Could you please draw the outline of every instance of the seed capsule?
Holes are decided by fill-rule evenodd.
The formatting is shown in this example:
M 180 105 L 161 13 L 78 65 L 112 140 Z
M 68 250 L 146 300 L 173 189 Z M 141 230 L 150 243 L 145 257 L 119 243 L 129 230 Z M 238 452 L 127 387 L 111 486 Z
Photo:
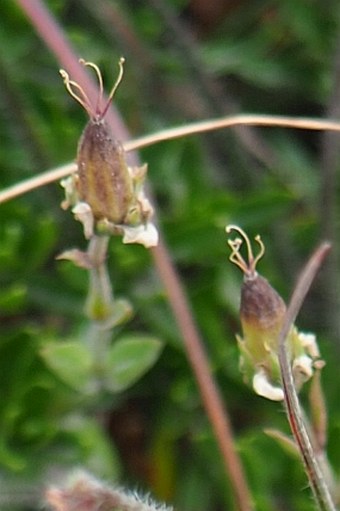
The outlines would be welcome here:
M 258 235 L 255 239 L 261 248 L 258 255 L 254 257 L 249 239 L 242 229 L 237 226 L 231 225 L 227 227 L 227 234 L 234 230 L 243 237 L 227 241 L 232 251 L 229 259 L 243 271 L 244 277 L 241 293 L 240 315 L 243 337 L 237 337 L 240 354 L 240 367 L 245 377 L 245 381 L 251 383 L 256 393 L 272 400 L 282 400 L 284 396 L 281 386 L 280 369 L 278 359 L 278 338 L 281 330 L 286 309 L 286 305 L 280 296 L 264 277 L 258 274 L 256 270 L 256 265 L 263 255 L 265 250 L 262 241 Z M 314 335 L 300 333 L 296 327 L 292 327 L 287 340 L 291 357 L 292 369 L 295 379 L 295 383 L 298 388 L 313 375 L 313 365 L 319 354 Z M 248 262 L 245 261 L 240 253 L 240 248 L 245 240 L 248 254 Z
M 245 278 L 241 291 L 241 300 L 240 313 L 242 328 L 244 336 L 248 338 L 249 342 L 258 344 L 258 339 L 261 338 L 261 344 L 264 350 L 267 343 L 273 347 L 276 346 L 278 336 L 281 329 L 286 308 L 285 304 L 280 295 L 276 292 L 265 278 L 257 274 L 253 279 Z
M 78 172 L 78 178 L 76 182 L 76 186 L 80 200 L 90 204 L 95 221 L 105 219 L 117 224 L 124 223 L 133 198 L 132 181 L 125 160 L 124 150 L 119 141 L 113 139 L 110 129 L 104 120 L 98 121 L 90 120 L 84 130 L 79 143 L 77 156 Z
M 257 235 L 256 240 L 260 246 L 260 251 L 258 255 L 254 257 L 249 239 L 239 227 L 235 226 L 228 226 L 228 232 L 235 230 L 242 235 L 246 242 L 248 253 L 248 264 L 243 258 L 240 253 L 240 248 L 243 242 L 240 238 L 233 240 L 227 240 L 232 250 L 230 260 L 243 270 L 244 276 L 241 293 L 240 317 L 244 336 L 252 350 L 260 356 L 263 355 L 268 345 L 272 347 L 276 345 L 278 335 L 282 326 L 283 317 L 285 313 L 286 307 L 284 302 L 280 296 L 273 288 L 266 279 L 257 273 L 256 266 L 258 262 L 264 254 L 264 246 L 260 237 Z
M 106 220 L 117 224 L 124 223 L 133 199 L 133 184 L 125 158 L 124 150 L 121 144 L 114 138 L 108 125 L 104 119 L 112 98 L 120 83 L 123 75 L 123 68 L 124 58 L 119 61 L 120 70 L 119 76 L 110 93 L 107 101 L 103 106 L 103 80 L 99 69 L 95 64 L 81 60 L 82 64 L 95 70 L 99 84 L 99 92 L 97 102 L 94 107 L 85 92 L 76 82 L 72 81 L 64 70 L 60 71 L 67 89 L 74 99 L 82 105 L 89 115 L 90 119 L 85 128 L 79 142 L 77 158 L 78 168 L 77 178 L 75 182 L 79 200 L 87 203 L 90 207 L 95 221 Z

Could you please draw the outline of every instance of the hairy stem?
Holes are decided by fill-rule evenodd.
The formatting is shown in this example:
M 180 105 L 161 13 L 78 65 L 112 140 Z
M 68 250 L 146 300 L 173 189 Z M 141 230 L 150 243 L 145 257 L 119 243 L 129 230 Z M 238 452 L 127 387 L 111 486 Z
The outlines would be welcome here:
M 330 249 L 330 243 L 323 243 L 314 253 L 307 264 L 299 279 L 286 312 L 282 329 L 279 336 L 279 359 L 286 406 L 288 418 L 292 432 L 300 452 L 313 493 L 320 510 L 325 511 L 335 511 L 335 507 L 329 490 L 313 449 L 304 421 L 293 379 L 291 368 L 289 355 L 287 351 L 286 340 L 291 327 L 295 320 L 311 284 L 325 257 L 328 253 Z

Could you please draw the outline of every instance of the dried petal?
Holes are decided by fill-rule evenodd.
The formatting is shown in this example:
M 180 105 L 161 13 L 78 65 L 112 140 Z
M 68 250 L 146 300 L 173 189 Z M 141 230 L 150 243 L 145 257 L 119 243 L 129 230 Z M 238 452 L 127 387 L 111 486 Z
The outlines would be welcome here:
M 300 388 L 302 384 L 312 377 L 313 373 L 313 360 L 309 356 L 305 355 L 301 355 L 293 360 L 293 364 L 292 367 L 295 383 Z
M 133 226 L 124 226 L 122 227 L 124 234 L 123 239 L 123 243 L 127 244 L 134 243 L 138 243 L 143 245 L 148 248 L 158 245 L 158 232 L 155 226 L 150 222 L 144 225 Z
M 315 334 L 312 333 L 298 332 L 299 340 L 301 344 L 301 345 L 312 358 L 319 358 L 320 356 L 320 352 L 317 343 Z
M 284 398 L 284 394 L 282 388 L 275 386 L 270 383 L 264 370 L 260 369 L 253 377 L 253 387 L 255 392 L 259 395 L 268 399 L 275 401 L 282 401 Z
M 68 260 L 72 261 L 75 265 L 81 268 L 87 269 L 91 269 L 93 268 L 93 264 L 90 260 L 88 253 L 77 249 L 71 249 L 63 252 L 56 257 L 56 259 L 61 260 Z
M 83 202 L 80 202 L 73 207 L 72 211 L 74 214 L 76 219 L 80 221 L 83 225 L 84 231 L 84 235 L 86 239 L 90 239 L 92 237 L 94 229 L 94 219 L 91 207 L 87 203 Z

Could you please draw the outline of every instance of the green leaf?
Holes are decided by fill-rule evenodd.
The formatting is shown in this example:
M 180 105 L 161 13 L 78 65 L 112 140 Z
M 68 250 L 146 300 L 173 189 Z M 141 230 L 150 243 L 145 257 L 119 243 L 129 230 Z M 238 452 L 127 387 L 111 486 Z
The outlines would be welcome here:
M 127 336 L 117 341 L 110 349 L 107 361 L 107 377 L 106 382 L 108 389 L 114 392 L 118 392 L 124 390 L 132 385 L 147 372 L 148 369 L 154 364 L 158 357 L 162 348 L 162 343 L 157 339 L 152 337 L 135 334 Z
M 50 343 L 41 350 L 41 354 L 49 368 L 65 383 L 74 389 L 82 392 L 83 394 L 88 389 L 91 375 L 92 359 L 90 352 L 84 345 L 74 341 L 68 341 L 70 342 L 56 343 Z

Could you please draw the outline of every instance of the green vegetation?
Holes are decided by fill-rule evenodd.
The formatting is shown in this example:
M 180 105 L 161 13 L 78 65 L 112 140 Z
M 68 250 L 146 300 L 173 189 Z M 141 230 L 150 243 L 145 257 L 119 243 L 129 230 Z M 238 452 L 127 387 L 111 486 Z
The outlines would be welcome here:
M 117 309 L 100 349 L 94 343 L 104 332 L 84 312 L 89 286 L 87 270 L 57 256 L 69 249 L 88 250 L 81 224 L 59 206 L 64 199 L 61 184 L 52 183 L 0 205 L 0 509 L 4 511 L 35 511 L 40 508 L 42 491 L 49 483 L 58 484 L 72 469 L 82 467 L 98 478 L 147 492 L 183 511 L 236 510 L 233 491 L 177 325 L 153 250 L 139 245 L 124 245 L 116 235 L 109 242 L 107 268 Z M 250 126 L 232 128 L 150 145 L 139 152 L 140 161 L 148 164 L 147 184 L 161 232 L 184 287 L 207 354 L 211 371 L 227 407 L 255 509 L 266 511 L 286 510 L 309 511 L 315 508 L 301 461 L 285 442 L 263 432 L 268 428 L 291 435 L 282 404 L 259 397 L 242 380 L 236 336 L 241 329 L 238 311 L 242 276 L 228 261 L 230 252 L 224 227 L 229 224 L 241 225 L 252 240 L 259 232 L 267 248 L 259 270 L 288 302 L 301 269 L 320 240 L 332 241 L 333 251 L 310 293 L 296 323 L 301 330 L 315 332 L 325 366 L 321 375 L 328 411 L 328 453 L 335 474 L 340 472 L 340 419 L 338 369 L 340 353 L 339 238 L 338 134 L 326 132 Z M 169 127 L 240 113 L 258 113 L 297 117 L 334 118 L 340 117 L 340 15 L 338 1 L 303 0 L 235 2 L 216 1 L 216 9 L 200 17 L 195 0 L 91 1 L 46 0 L 44 4 L 55 18 L 78 56 L 97 63 L 102 71 L 107 91 L 115 81 L 119 56 L 126 57 L 124 78 L 113 100 L 133 139 Z M 26 16 L 22 8 L 37 1 L 1 1 L 0 56 L 0 190 L 50 169 L 75 160 L 80 136 L 88 116 L 66 92 L 58 70 L 66 65 L 50 46 L 46 34 L 40 39 L 37 24 Z M 308 383 L 300 396 L 308 410 Z

